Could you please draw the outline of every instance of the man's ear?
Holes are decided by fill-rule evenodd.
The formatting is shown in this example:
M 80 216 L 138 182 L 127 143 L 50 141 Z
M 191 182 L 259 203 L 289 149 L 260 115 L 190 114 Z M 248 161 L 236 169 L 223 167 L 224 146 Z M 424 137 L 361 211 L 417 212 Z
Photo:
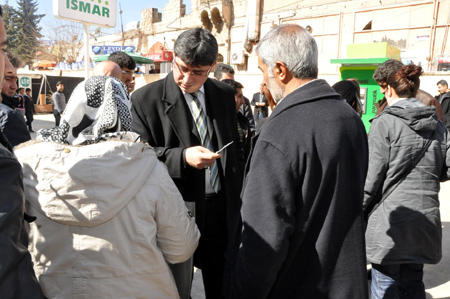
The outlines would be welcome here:
M 273 72 L 276 77 L 282 82 L 286 84 L 288 82 L 285 82 L 288 78 L 290 74 L 290 72 L 289 70 L 284 63 L 285 62 L 277 61 L 276 60 L 275 66 Z

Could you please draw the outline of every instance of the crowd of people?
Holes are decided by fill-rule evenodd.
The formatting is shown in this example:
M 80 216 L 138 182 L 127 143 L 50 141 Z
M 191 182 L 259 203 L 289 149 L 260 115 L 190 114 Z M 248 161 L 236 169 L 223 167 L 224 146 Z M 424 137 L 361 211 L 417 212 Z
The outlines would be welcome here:
M 422 265 L 438 263 L 442 256 L 442 233 L 439 210 L 439 183 L 449 179 L 450 147 L 446 118 L 450 91 L 446 82 L 439 81 L 440 96 L 436 99 L 420 90 L 421 66 L 388 60 L 375 71 L 374 77 L 384 95 L 368 135 L 361 119 L 363 112 L 357 79 L 343 80 L 332 86 L 318 77 L 318 51 L 316 42 L 308 30 L 292 23 L 275 27 L 260 40 L 256 48 L 263 81 L 251 101 L 243 96 L 244 85 L 236 81 L 232 66 L 217 63 L 218 44 L 211 32 L 200 28 L 186 30 L 175 40 L 172 70 L 166 77 L 134 91 L 135 62 L 123 52 L 117 52 L 95 67 L 94 76 L 79 83 L 66 104 L 63 82 L 58 82 L 54 98 L 55 128 L 38 130 L 36 140 L 30 140 L 31 122 L 26 123 L 20 108 L 7 105 L 16 91 L 26 107 L 25 95 L 16 85 L 17 69 L 7 55 L 7 38 L 3 22 L 0 17 L 0 77 L 3 83 L 0 119 L 11 119 L 27 131 L 29 137 L 19 140 L 2 128 L 0 135 L 0 176 L 3 188 L 0 205 L 0 295 L 4 298 L 190 298 L 194 266 L 202 270 L 205 298 L 369 298 L 366 263 L 371 262 L 371 298 L 425 298 Z M 214 79 L 208 76 L 214 69 Z

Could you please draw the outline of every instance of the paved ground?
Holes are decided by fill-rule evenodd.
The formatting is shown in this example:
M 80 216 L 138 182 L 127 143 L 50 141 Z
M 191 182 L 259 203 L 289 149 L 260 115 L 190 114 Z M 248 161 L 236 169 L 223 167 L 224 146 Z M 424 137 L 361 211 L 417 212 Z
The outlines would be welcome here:
M 36 133 L 39 129 L 44 128 L 51 128 L 55 126 L 55 120 L 53 114 L 36 114 L 38 115 L 34 115 L 34 120 L 32 123 L 32 127 L 35 133 L 31 133 L 32 140 L 36 138 Z
M 450 299 L 450 181 L 445 183 L 441 184 L 440 199 L 441 205 L 440 209 L 441 215 L 443 234 L 443 257 L 439 264 L 435 265 L 426 265 L 425 268 L 424 282 L 426 287 L 427 299 L 430 298 Z
M 440 263 L 436 265 L 425 265 L 425 271 L 424 282 L 426 287 L 427 299 L 450 299 L 450 181 L 445 183 L 441 184 L 440 201 L 441 199 L 441 215 L 443 231 L 443 257 Z M 35 120 L 33 123 L 33 128 L 35 132 L 41 128 L 50 128 L 54 126 L 54 118 L 52 114 L 40 114 L 35 116 Z M 195 271 L 192 293 L 192 299 L 205 299 L 200 269 Z M 32 137 L 34 140 L 36 134 L 37 133 L 32 133 Z

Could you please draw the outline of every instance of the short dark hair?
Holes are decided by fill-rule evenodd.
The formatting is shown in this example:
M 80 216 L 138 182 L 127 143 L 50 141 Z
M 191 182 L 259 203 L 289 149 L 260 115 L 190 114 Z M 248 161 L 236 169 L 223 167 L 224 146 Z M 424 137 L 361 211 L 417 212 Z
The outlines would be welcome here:
M 230 65 L 222 63 L 218 63 L 216 66 L 214 73 L 214 77 L 219 80 L 223 77 L 222 76 L 223 73 L 228 74 L 234 74 L 235 72 L 233 68 Z
M 2 6 L 0 6 L 0 17 L 3 17 L 3 13 Z
M 441 80 L 437 82 L 437 85 L 439 85 L 439 84 L 443 86 L 448 86 L 448 84 L 446 80 Z
M 337 93 L 341 95 L 342 99 L 346 101 L 361 117 L 362 112 L 360 100 L 359 101 L 360 93 L 360 87 L 357 81 L 352 79 L 348 79 L 346 80 L 340 81 L 334 84 L 332 87 Z
M 6 50 L 6 55 L 13 67 L 16 69 L 20 68 L 22 64 L 22 62 L 17 54 L 14 53 L 8 50 Z
M 24 90 L 24 88 L 22 87 L 20 87 L 15 91 L 18 92 L 22 90 Z
M 245 87 L 239 82 L 235 81 L 231 79 L 223 79 L 225 80 L 220 81 L 229 85 L 233 88 L 235 96 L 238 93 L 237 89 L 241 89 Z
M 31 91 L 31 88 L 26 88 L 25 92 L 26 90 L 26 92 Z
M 112 61 L 119 65 L 120 68 L 127 68 L 133 71 L 136 67 L 136 63 L 131 56 L 130 56 L 124 52 L 120 51 L 116 51 L 116 52 L 110 54 L 108 58 L 108 60 Z
M 373 79 L 378 82 L 387 82 L 388 79 L 391 74 L 396 72 L 401 68 L 403 67 L 403 63 L 400 61 L 392 59 L 389 59 L 380 65 L 375 71 L 373 75 Z
M 212 65 L 216 60 L 218 52 L 218 45 L 214 36 L 207 30 L 200 28 L 193 28 L 181 33 L 175 42 L 174 49 L 175 55 L 188 65 L 196 67 Z

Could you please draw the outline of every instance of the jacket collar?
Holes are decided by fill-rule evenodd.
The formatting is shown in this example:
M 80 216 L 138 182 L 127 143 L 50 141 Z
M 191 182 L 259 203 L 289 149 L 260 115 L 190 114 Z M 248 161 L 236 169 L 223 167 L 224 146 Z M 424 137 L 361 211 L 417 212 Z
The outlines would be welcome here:
M 1 95 L 2 99 L 2 103 L 11 108 L 11 109 L 15 109 L 15 107 L 13 103 L 14 101 L 13 97 L 10 97 L 5 94 L 2 93 Z
M 162 97 L 162 101 L 166 102 L 166 107 L 165 112 L 168 116 L 171 122 L 173 130 L 179 139 L 183 142 L 185 146 L 190 146 L 194 145 L 191 138 L 189 134 L 186 134 L 185 128 L 187 128 L 191 133 L 195 135 L 197 141 L 195 145 L 200 145 L 200 138 L 198 133 L 196 129 L 193 124 L 192 117 L 189 112 L 189 108 L 186 103 L 184 96 L 181 90 L 174 80 L 173 76 L 173 72 L 170 72 L 164 80 L 164 88 Z
M 277 105 L 272 114 L 269 118 L 273 118 L 280 114 L 285 110 L 297 105 L 303 104 L 309 102 L 316 101 L 322 99 L 333 99 L 340 100 L 340 95 L 334 91 L 326 81 L 322 79 L 317 79 L 298 88 L 288 95 Z

